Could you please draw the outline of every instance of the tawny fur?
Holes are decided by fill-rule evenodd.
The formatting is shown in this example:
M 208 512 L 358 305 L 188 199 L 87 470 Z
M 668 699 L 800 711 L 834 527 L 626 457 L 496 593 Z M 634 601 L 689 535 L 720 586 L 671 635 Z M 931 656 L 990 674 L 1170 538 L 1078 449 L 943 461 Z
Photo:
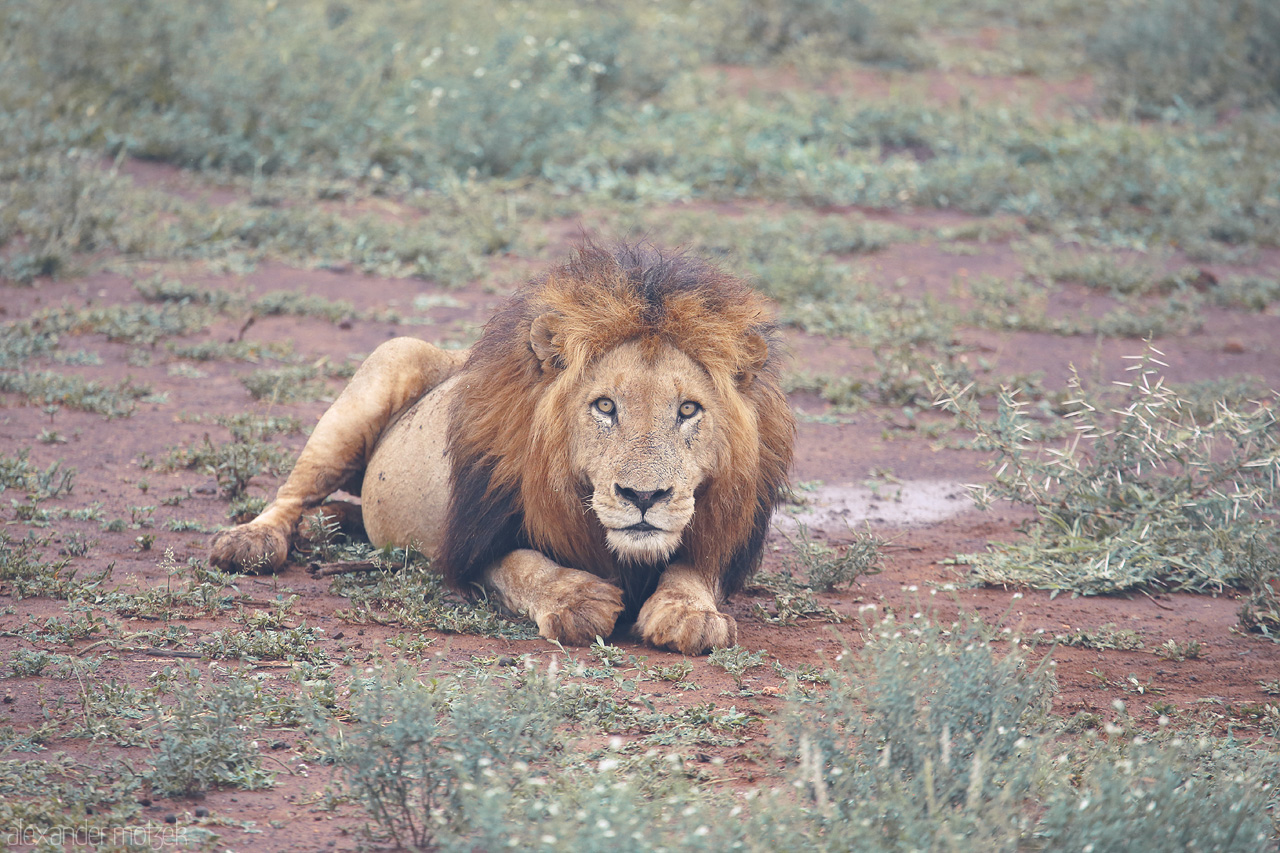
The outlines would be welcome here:
M 230 567 L 279 567 L 300 514 L 337 487 L 362 481 L 365 525 L 375 543 L 413 546 L 430 553 L 450 584 L 467 595 L 483 592 L 533 619 L 544 637 L 581 644 L 610 633 L 625 610 L 646 642 L 694 654 L 736 641 L 736 625 L 718 607 L 756 569 L 773 509 L 781 497 L 792 452 L 794 421 L 777 379 L 776 337 L 764 300 L 742 282 L 694 259 L 626 246 L 610 251 L 588 245 L 568 263 L 519 290 L 491 321 L 465 360 L 408 338 L 389 343 L 372 355 L 319 425 L 274 504 L 251 523 L 220 534 L 214 543 L 213 562 Z M 612 416 L 593 408 L 596 396 L 618 398 Z M 676 417 L 682 401 L 698 403 L 694 418 Z M 632 516 L 648 527 L 644 532 L 619 528 Z M 645 509 L 632 498 L 652 493 L 658 505 Z

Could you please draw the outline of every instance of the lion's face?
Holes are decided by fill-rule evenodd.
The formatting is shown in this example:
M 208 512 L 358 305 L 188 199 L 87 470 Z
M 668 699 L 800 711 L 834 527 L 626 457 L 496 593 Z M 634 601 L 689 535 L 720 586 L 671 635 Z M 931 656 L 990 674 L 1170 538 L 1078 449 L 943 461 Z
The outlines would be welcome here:
M 605 531 L 608 546 L 621 560 L 652 563 L 668 560 L 680 545 L 682 534 L 694 516 L 696 491 L 714 472 L 721 443 L 717 436 L 718 396 L 706 371 L 678 350 L 665 344 L 647 352 L 633 341 L 610 351 L 589 368 L 576 393 L 569 398 L 572 410 L 568 452 L 570 464 L 589 493 L 589 504 Z

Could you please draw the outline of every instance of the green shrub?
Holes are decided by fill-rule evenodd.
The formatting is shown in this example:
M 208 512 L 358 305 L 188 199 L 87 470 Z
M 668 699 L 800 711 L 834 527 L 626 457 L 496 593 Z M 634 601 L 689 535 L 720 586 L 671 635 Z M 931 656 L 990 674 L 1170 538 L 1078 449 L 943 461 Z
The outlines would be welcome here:
M 351 709 L 357 721 L 346 730 L 331 727 L 316 743 L 328 760 L 338 765 L 345 787 L 364 805 L 373 820 L 399 845 L 422 849 L 469 830 L 468 804 L 481 796 L 502 796 L 528 776 L 532 763 L 546 759 L 556 739 L 554 706 L 543 685 L 516 680 L 464 685 L 432 678 L 422 682 L 412 677 L 397 679 L 386 676 L 356 681 Z
M 807 831 L 820 848 L 885 851 L 971 849 L 1014 851 L 1028 835 L 1033 823 L 1020 805 L 1033 796 L 1036 771 L 1035 753 L 1042 743 L 1040 715 L 1046 710 L 1053 687 L 1046 660 L 1033 669 L 1022 646 L 1015 644 L 1005 656 L 995 654 L 990 630 L 969 616 L 947 627 L 920 613 L 900 622 L 890 617 L 867 625 L 868 643 L 857 657 L 845 651 L 841 667 L 831 674 L 831 691 L 809 705 L 800 706 L 787 727 L 797 763 L 793 776 L 812 825 Z
M 271 786 L 274 774 L 262 769 L 262 754 L 243 728 L 253 709 L 257 689 L 250 679 L 233 679 L 225 684 L 202 688 L 194 672 L 188 682 L 175 691 L 173 706 L 155 709 L 160 738 L 146 776 L 154 791 L 163 796 L 185 796 L 224 786 L 253 790 Z
M 1077 786 L 1059 786 L 1051 795 L 1039 829 L 1046 853 L 1091 850 L 1119 853 L 1160 853 L 1189 850 L 1222 853 L 1258 853 L 1274 849 L 1273 827 L 1268 817 L 1269 803 L 1267 768 L 1274 774 L 1275 760 L 1243 768 L 1215 761 L 1206 748 L 1177 744 L 1139 744 L 1120 749 L 1110 749 L 1092 762 Z
M 637 853 L 660 853 L 752 849 L 750 833 L 743 824 L 741 809 L 708 797 L 685 785 L 656 794 L 642 778 L 620 775 L 611 767 L 621 762 L 605 758 L 596 767 L 558 776 L 550 787 L 526 785 L 514 789 L 491 786 L 470 798 L 469 811 L 475 831 L 460 837 L 442 839 L 441 850 L 469 853 L 474 850 L 518 849 L 548 853 L 565 850 L 587 853 L 615 853 L 620 849 Z
M 119 246 L 117 219 L 120 215 L 119 182 L 114 176 L 78 157 L 54 155 L 13 161 L 0 155 L 0 247 L 4 247 L 13 237 L 21 233 L 26 239 L 17 251 L 0 256 L 0 282 L 7 280 L 28 284 L 38 276 L 53 276 L 64 272 L 74 254 Z M 0 138 L 4 138 L 3 124 L 0 120 Z
M 1104 68 L 1104 90 L 1114 106 L 1148 115 L 1191 107 L 1280 104 L 1280 7 L 1271 0 L 1149 0 L 1116 8 L 1110 20 L 1103 26 L 1090 54 Z
M 975 432 L 974 447 L 997 453 L 995 481 L 976 491 L 979 506 L 1006 499 L 1032 507 L 1038 515 L 1026 541 L 993 545 L 986 554 L 965 555 L 975 580 L 1095 594 L 1149 585 L 1175 589 L 1215 590 L 1260 574 L 1260 561 L 1280 544 L 1274 516 L 1280 503 L 1280 436 L 1274 406 L 1262 401 L 1238 406 L 1220 399 L 1207 423 L 1196 419 L 1202 404 L 1171 389 L 1157 371 L 1159 352 L 1152 348 L 1130 368 L 1135 374 L 1118 401 L 1084 388 L 1076 374 L 1070 381 L 1072 396 L 1065 422 L 1074 429 L 1074 438 L 1063 448 L 1043 448 L 1034 439 L 1042 427 L 1027 416 L 1025 402 L 1002 392 L 995 421 L 985 420 L 968 392 L 940 382 L 940 406 L 956 414 L 962 426 Z

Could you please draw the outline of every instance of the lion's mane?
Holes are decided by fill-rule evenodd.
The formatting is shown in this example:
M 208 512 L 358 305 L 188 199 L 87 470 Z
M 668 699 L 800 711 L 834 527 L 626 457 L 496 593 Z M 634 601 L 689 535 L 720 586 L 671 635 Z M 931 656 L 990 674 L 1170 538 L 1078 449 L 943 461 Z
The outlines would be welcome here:
M 771 515 L 784 490 L 794 436 L 794 420 L 777 377 L 778 336 L 763 298 L 741 281 L 686 255 L 665 256 L 650 247 L 625 245 L 610 249 L 586 244 L 568 263 L 524 285 L 488 323 L 463 369 L 451 412 L 448 433 L 452 494 L 439 559 L 446 582 L 464 594 L 474 594 L 486 567 L 516 548 L 536 548 L 558 563 L 620 582 L 631 619 L 653 588 L 662 566 L 639 567 L 620 562 L 607 548 L 603 531 L 569 462 L 567 405 L 588 365 L 615 347 L 632 340 L 673 345 L 707 370 L 725 407 L 719 414 L 719 428 L 728 432 L 729 459 L 697 492 L 695 514 L 673 559 L 685 559 L 717 580 L 722 599 L 737 591 L 758 566 Z M 559 356 L 548 371 L 530 344 L 533 320 L 549 312 L 557 316 L 555 343 Z

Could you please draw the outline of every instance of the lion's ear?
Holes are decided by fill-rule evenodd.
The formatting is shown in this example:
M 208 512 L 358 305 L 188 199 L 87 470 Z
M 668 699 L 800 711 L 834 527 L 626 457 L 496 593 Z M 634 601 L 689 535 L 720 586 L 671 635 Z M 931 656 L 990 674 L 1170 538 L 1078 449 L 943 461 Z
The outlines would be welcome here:
M 746 355 L 746 364 L 737 377 L 737 382 L 740 388 L 746 388 L 751 385 L 767 363 L 770 354 L 768 342 L 764 335 L 758 332 L 752 331 L 747 334 L 744 344 L 744 351 Z
M 564 365 L 560 345 L 556 340 L 561 318 L 556 312 L 547 312 L 533 319 L 530 329 L 530 347 L 539 361 L 544 372 L 563 369 Z

